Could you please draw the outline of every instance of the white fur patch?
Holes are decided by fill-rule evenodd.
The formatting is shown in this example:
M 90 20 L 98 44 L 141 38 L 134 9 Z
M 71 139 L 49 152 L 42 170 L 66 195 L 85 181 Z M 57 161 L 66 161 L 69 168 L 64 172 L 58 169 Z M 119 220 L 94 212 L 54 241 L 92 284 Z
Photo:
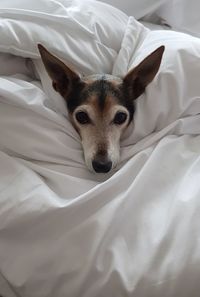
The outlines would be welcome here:
M 87 167 L 92 171 L 94 171 L 92 163 L 98 153 L 100 147 L 105 147 L 107 155 L 107 159 L 112 162 L 112 170 L 118 164 L 120 157 L 120 141 L 121 135 L 124 130 L 127 126 L 129 120 L 129 116 L 128 115 L 126 121 L 121 125 L 117 125 L 113 123 L 113 119 L 117 112 L 124 112 L 129 115 L 127 109 L 122 106 L 117 104 L 112 106 L 110 110 L 105 114 L 101 114 L 94 108 L 89 104 L 85 104 L 80 106 L 74 111 L 73 118 L 74 123 L 78 130 L 81 137 L 85 160 Z M 83 125 L 79 124 L 76 119 L 75 114 L 80 111 L 88 112 L 87 113 L 91 120 L 91 123 Z

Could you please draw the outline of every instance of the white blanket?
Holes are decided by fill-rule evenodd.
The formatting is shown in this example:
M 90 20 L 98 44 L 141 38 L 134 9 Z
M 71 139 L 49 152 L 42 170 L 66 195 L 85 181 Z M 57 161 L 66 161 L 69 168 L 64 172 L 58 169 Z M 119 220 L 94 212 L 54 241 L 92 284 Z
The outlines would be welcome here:
M 0 294 L 4 297 L 125 297 L 199 297 L 200 288 L 200 92 L 200 40 L 183 34 L 166 31 L 150 31 L 133 19 L 113 8 L 94 1 L 46 0 L 1 0 L 0 5 L 0 143 Z M 41 63 L 37 49 L 37 42 L 43 43 L 46 47 L 65 61 L 71 63 L 83 74 L 100 73 L 104 72 L 122 76 L 158 46 L 164 44 L 166 49 L 159 73 L 143 95 L 137 101 L 135 120 L 121 142 L 121 161 L 116 171 L 109 175 L 96 175 L 89 172 L 84 163 L 80 140 L 69 121 L 62 98 L 55 93 Z M 34 59 L 38 80 L 34 76 L 25 57 Z

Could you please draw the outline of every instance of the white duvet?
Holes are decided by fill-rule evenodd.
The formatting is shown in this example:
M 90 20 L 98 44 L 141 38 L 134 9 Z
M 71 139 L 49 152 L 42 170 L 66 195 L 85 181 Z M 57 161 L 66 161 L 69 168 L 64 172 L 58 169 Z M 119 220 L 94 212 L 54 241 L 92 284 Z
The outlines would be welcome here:
M 200 297 L 200 285 L 200 40 L 183 34 L 166 31 L 150 31 L 136 21 L 117 10 L 102 3 L 90 1 L 51 0 L 1 0 L 0 5 L 0 198 L 0 294 L 4 297 L 175 297 Z M 122 76 L 158 46 L 164 44 L 166 49 L 159 73 L 143 95 L 137 100 L 135 122 L 123 138 L 121 145 L 121 161 L 116 171 L 109 175 L 96 175 L 88 171 L 84 163 L 80 140 L 67 118 L 66 109 L 62 99 L 53 91 L 50 81 L 43 68 L 37 49 L 38 41 L 43 44 L 56 55 L 73 65 L 81 74 L 110 73 Z M 34 72 L 27 57 L 33 59 L 36 70 Z

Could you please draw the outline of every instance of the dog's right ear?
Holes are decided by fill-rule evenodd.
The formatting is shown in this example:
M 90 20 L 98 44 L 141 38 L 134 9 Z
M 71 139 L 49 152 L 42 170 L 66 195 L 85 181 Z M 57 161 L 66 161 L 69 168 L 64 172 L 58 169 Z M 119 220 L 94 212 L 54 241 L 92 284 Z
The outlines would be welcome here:
M 77 74 L 73 71 L 60 60 L 49 52 L 45 47 L 38 43 L 38 47 L 42 60 L 47 72 L 52 80 L 52 84 L 54 89 L 58 92 L 66 99 L 71 90 L 76 84 L 81 83 L 81 80 L 78 74 Z

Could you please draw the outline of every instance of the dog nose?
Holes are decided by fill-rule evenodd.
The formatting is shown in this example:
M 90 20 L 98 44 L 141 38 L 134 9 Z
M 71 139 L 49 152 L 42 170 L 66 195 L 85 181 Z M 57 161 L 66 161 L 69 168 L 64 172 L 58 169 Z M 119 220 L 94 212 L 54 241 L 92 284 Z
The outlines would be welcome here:
M 93 168 L 96 173 L 106 173 L 110 171 L 112 167 L 112 163 L 111 161 L 99 160 L 93 160 L 92 163 Z

